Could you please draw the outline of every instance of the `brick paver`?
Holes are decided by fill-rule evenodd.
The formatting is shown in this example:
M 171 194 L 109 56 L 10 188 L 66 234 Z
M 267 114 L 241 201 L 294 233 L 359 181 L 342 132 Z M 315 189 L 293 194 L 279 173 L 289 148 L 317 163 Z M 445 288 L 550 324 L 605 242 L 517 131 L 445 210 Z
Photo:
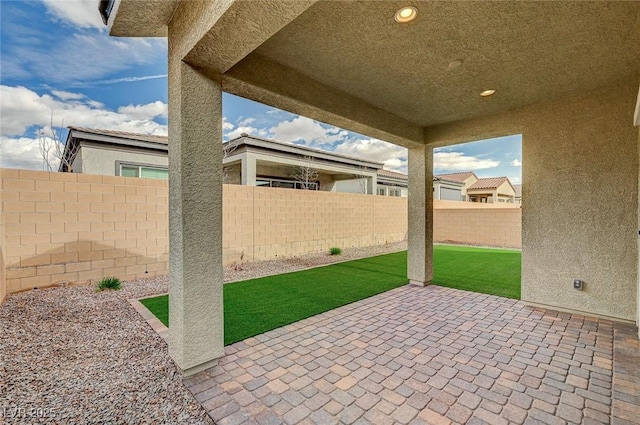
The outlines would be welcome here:
M 637 422 L 640 412 L 640 354 L 636 328 L 602 319 L 527 307 L 514 300 L 433 286 L 423 288 L 406 286 L 293 324 L 226 347 L 224 358 L 214 367 L 183 381 L 216 421 L 237 424 L 325 423 L 504 424 L 568 424 L 577 423 L 626 425 Z

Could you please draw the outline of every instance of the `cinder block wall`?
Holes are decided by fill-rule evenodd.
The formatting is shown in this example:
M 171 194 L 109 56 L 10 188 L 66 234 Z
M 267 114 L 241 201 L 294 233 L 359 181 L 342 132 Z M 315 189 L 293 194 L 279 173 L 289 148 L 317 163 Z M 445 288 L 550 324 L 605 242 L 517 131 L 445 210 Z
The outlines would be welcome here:
M 452 208 L 451 203 L 447 203 L 443 205 L 438 205 L 439 201 L 434 201 L 434 241 L 445 243 L 458 243 L 520 249 L 522 244 L 521 227 L 522 210 L 517 207 L 499 207 L 493 208 L 484 204 L 479 208 Z
M 40 172 L 36 171 L 1 169 L 0 173 L 2 210 L 0 225 L 0 247 L 4 255 L 4 267 L 0 262 L 0 295 L 64 281 L 85 283 L 114 275 L 126 280 L 168 274 L 168 194 L 166 181 L 106 176 Z M 225 185 L 223 196 L 223 232 L 224 264 L 265 260 L 326 251 L 331 247 L 349 248 L 391 243 L 407 239 L 407 198 Z M 520 209 L 465 205 L 442 201 L 434 201 L 436 241 L 515 247 L 519 247 Z
M 2 212 L 2 209 L 0 205 L 0 304 L 4 301 L 7 291 L 6 277 L 5 256 L 6 249 L 5 224 L 5 216 Z M 0 201 L 2 201 L 2 186 L 0 183 Z
M 224 260 L 225 264 L 265 260 L 325 251 L 332 247 L 348 248 L 383 244 L 404 240 L 407 232 L 407 199 L 354 194 L 307 191 L 294 191 L 287 189 L 248 187 L 231 185 L 224 188 L 223 220 L 224 230 L 223 238 Z
M 2 213 L 5 223 L 5 261 L 7 292 L 11 292 L 50 285 L 60 281 L 79 282 L 95 281 L 107 276 L 117 276 L 124 279 L 130 279 L 167 273 L 168 253 L 167 185 L 165 181 L 105 176 L 2 169 Z

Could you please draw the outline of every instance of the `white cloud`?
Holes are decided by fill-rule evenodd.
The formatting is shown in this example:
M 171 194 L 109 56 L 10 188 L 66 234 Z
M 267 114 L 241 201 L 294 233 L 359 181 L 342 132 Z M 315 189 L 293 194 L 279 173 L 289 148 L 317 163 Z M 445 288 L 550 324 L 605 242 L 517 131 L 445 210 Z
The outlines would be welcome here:
M 253 135 L 260 135 L 261 132 L 262 131 L 254 127 L 248 126 L 239 126 L 232 130 L 224 133 L 224 137 L 231 140 L 241 136 L 242 134 Z M 223 129 L 224 127 L 224 121 L 223 123 Z
M 38 138 L 20 137 L 16 138 L 0 137 L 0 168 L 18 168 L 23 169 L 48 170 L 46 163 L 43 159 L 43 155 L 40 150 L 40 144 Z M 59 159 L 54 155 L 53 150 L 48 153 L 49 163 L 54 170 L 57 170 Z M 48 140 L 55 143 L 50 139 Z
M 513 166 L 517 167 L 521 167 L 522 165 L 521 161 L 517 159 L 514 159 L 510 164 Z
M 166 39 L 154 39 L 132 38 L 119 39 L 109 36 L 105 33 L 71 33 L 71 34 L 46 41 L 47 34 L 42 34 L 42 41 L 38 43 L 27 43 L 18 38 L 13 40 L 2 56 L 3 78 L 39 78 L 44 82 L 56 84 L 64 83 L 70 86 L 78 86 L 112 84 L 123 82 L 132 82 L 158 78 L 166 78 L 165 74 L 141 76 L 120 77 L 103 81 L 103 78 L 140 66 L 157 65 L 165 63 L 167 48 Z
M 23 136 L 28 129 L 33 126 L 42 127 L 50 125 L 51 118 L 53 113 L 54 126 L 61 124 L 94 128 L 118 130 L 150 134 L 167 134 L 167 126 L 151 120 L 160 113 L 166 113 L 166 104 L 159 101 L 144 105 L 130 105 L 116 112 L 104 108 L 102 104 L 88 99 L 81 101 L 70 101 L 66 102 L 56 99 L 48 94 L 41 95 L 24 87 L 16 87 L 1 85 L 0 90 L 0 135 L 7 137 L 18 136 Z
M 511 176 L 513 177 L 509 177 L 509 179 L 511 182 L 511 183 L 515 185 L 523 183 L 522 182 L 522 180 L 520 176 Z
M 127 115 L 133 118 L 143 120 L 150 120 L 157 117 L 167 118 L 168 114 L 168 106 L 165 102 L 158 101 L 157 101 L 143 105 L 131 105 L 119 107 L 117 111 L 118 113 Z
M 341 154 L 383 163 L 385 169 L 406 173 L 407 171 L 407 149 L 399 146 L 395 145 L 376 139 L 357 139 L 346 141 L 336 147 L 335 152 Z
M 307 144 L 330 144 L 342 140 L 347 136 L 347 132 L 334 127 L 326 128 L 319 123 L 309 118 L 300 116 L 288 121 L 283 121 L 268 130 L 271 135 L 275 140 L 292 143 L 297 141 L 301 141 Z
M 494 168 L 500 166 L 500 161 L 497 161 L 489 159 L 480 159 L 477 157 L 465 155 L 463 152 L 444 152 L 440 151 L 434 153 L 434 167 L 436 170 L 455 171 L 463 171 L 485 169 Z
M 80 99 L 72 95 L 70 100 L 65 101 L 48 94 L 41 95 L 24 87 L 16 87 L 1 85 L 0 90 L 0 165 L 8 167 L 42 169 L 42 159 L 36 134 L 26 134 L 33 128 L 49 128 L 53 114 L 53 124 L 57 126 L 68 125 L 101 129 L 106 129 L 148 134 L 167 135 L 167 126 L 153 121 L 155 117 L 166 116 L 167 105 L 159 101 L 143 105 L 130 105 L 122 107 L 115 111 L 107 109 L 100 103 L 87 98 Z
M 65 91 L 55 90 L 51 90 L 51 93 L 58 98 L 64 101 L 71 100 L 77 100 L 84 99 L 86 96 L 80 93 L 74 93 Z
M 225 117 L 223 117 L 223 131 L 232 130 L 235 126 L 235 125 L 228 121 L 229 120 Z
M 158 75 L 140 76 L 124 77 L 112 79 L 91 82 L 79 83 L 71 84 L 75 86 L 100 85 L 115 84 L 127 82 L 134 82 L 145 81 L 155 79 L 167 78 L 168 74 L 160 74 Z
M 96 28 L 104 30 L 107 28 L 102 21 L 98 10 L 99 0 L 44 0 L 44 4 L 51 15 L 60 20 L 81 28 Z
M 250 118 L 240 119 L 239 118 L 238 125 L 241 126 L 247 126 L 252 123 L 255 122 L 255 118 L 249 117 Z

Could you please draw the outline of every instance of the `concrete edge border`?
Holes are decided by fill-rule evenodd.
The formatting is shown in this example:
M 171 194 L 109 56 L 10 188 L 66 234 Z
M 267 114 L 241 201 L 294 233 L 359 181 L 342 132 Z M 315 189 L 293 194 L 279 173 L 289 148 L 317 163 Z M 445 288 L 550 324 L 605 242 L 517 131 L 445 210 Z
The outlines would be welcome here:
M 129 299 L 128 301 L 130 305 L 135 309 L 146 322 L 164 341 L 168 343 L 169 337 L 169 328 L 164 325 L 160 320 L 156 318 L 154 314 L 145 307 L 140 301 L 140 300 L 149 298 L 153 298 L 168 294 L 159 294 L 137 299 Z

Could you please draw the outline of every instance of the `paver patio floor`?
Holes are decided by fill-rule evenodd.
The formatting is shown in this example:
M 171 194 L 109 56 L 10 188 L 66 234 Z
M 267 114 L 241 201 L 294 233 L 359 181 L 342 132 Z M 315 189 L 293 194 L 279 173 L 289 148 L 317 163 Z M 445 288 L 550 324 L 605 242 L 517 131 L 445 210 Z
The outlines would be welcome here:
M 373 424 L 509 424 L 627 424 L 638 423 L 640 416 L 640 354 L 633 326 L 590 317 L 526 307 L 520 301 L 433 286 L 423 288 L 406 286 L 293 324 L 226 347 L 226 355 L 217 366 L 184 380 L 186 385 L 218 424 Z

